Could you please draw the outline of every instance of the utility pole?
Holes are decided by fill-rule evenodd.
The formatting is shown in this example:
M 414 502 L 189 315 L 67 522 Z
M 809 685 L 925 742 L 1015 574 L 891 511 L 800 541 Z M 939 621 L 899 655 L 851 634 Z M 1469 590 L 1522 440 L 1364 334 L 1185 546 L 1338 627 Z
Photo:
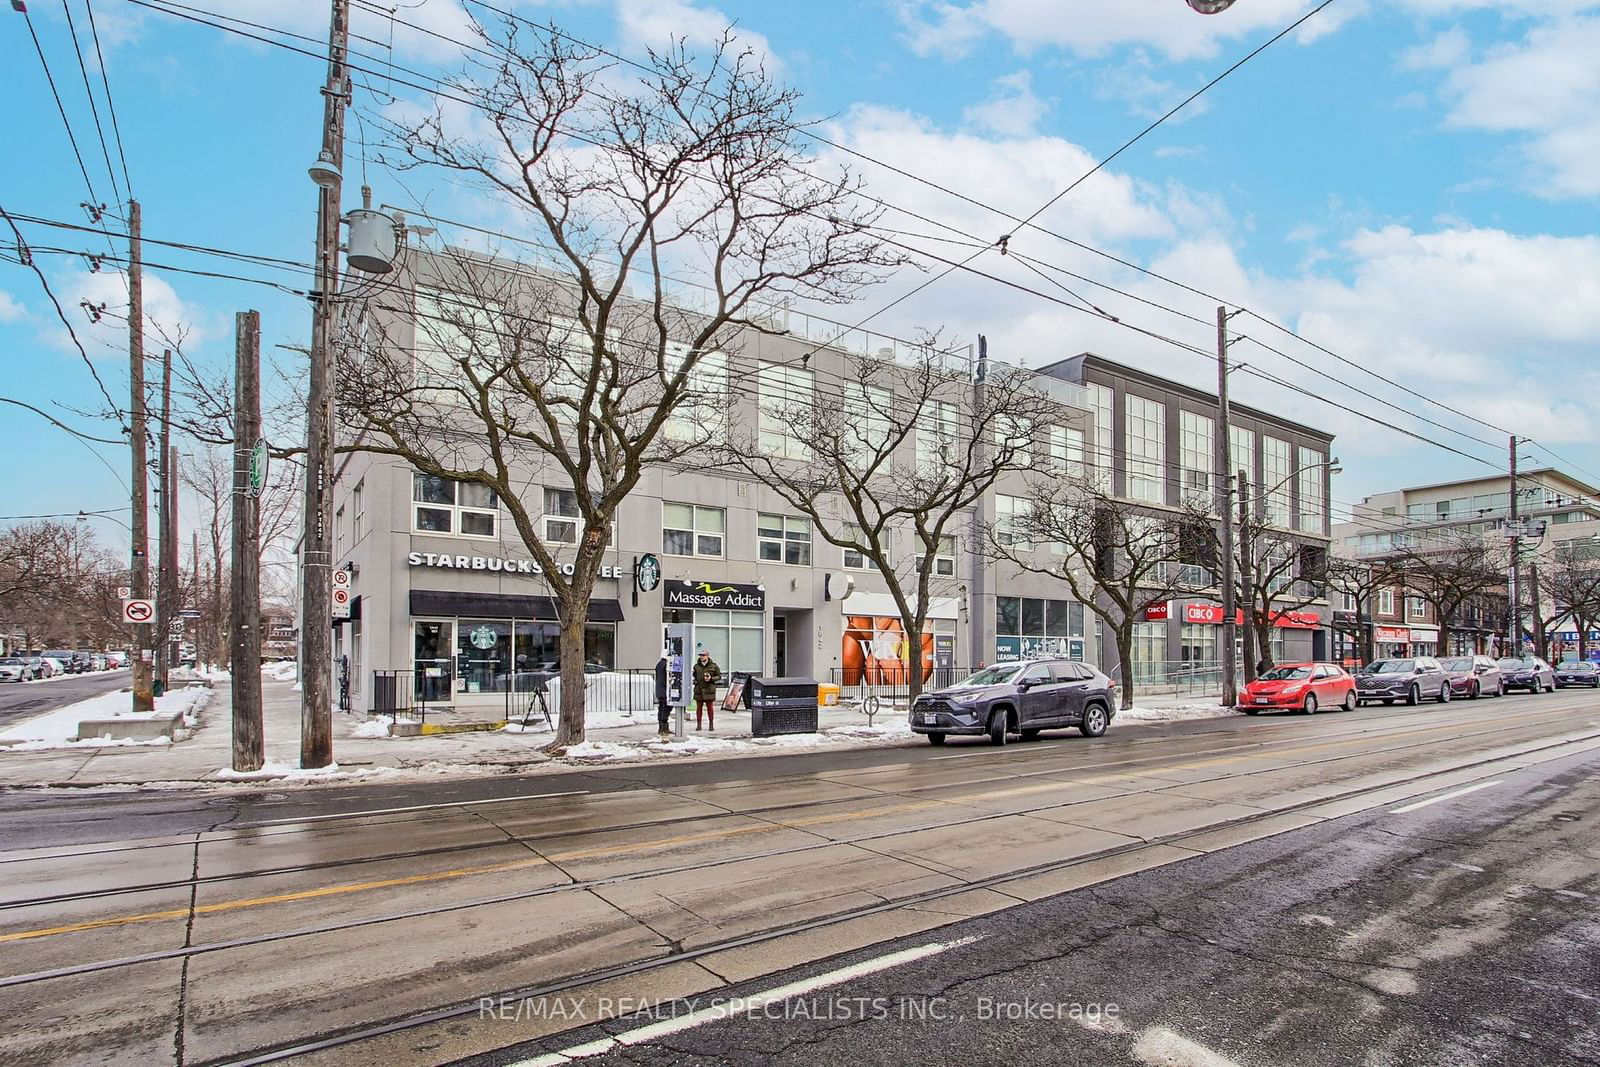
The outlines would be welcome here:
M 130 201 L 129 230 L 129 290 L 131 429 L 131 459 L 133 479 L 131 489 L 131 586 L 133 600 L 146 600 L 149 592 L 148 545 L 148 493 L 146 437 L 147 432 L 144 372 L 141 245 L 141 209 L 138 201 Z M 132 677 L 132 711 L 154 711 L 152 648 L 149 622 L 133 624 Z
M 986 589 L 982 562 L 975 553 L 969 557 L 972 562 L 968 577 L 969 601 L 962 606 L 969 621 L 969 663 L 981 663 L 988 659 L 985 617 L 977 607 L 984 603 Z M 973 382 L 973 410 L 976 416 L 986 410 L 988 363 L 987 336 L 979 333 Z M 987 499 L 980 499 L 973 510 L 970 536 L 974 545 L 982 544 L 986 519 L 985 510 Z M 975 455 L 974 464 L 987 464 L 987 442 L 979 434 L 973 445 Z
M 1256 657 L 1254 645 L 1254 629 L 1251 618 L 1253 614 L 1253 549 L 1248 535 L 1250 520 L 1249 479 L 1246 471 L 1240 470 L 1237 475 L 1239 496 L 1238 515 L 1240 530 L 1243 536 L 1239 558 L 1239 582 L 1246 618 L 1242 631 L 1242 650 L 1247 680 L 1254 680 Z
M 349 26 L 349 0 L 332 0 L 327 83 L 322 90 L 325 105 L 322 149 L 312 175 L 319 187 L 315 264 L 317 273 L 310 358 L 306 461 L 301 568 L 303 622 L 300 671 L 302 694 L 301 767 L 309 769 L 328 766 L 332 761 L 331 644 L 331 477 L 333 473 L 331 359 L 330 348 L 335 330 L 334 296 L 339 280 L 338 257 L 345 110 L 350 92 L 346 61 Z
M 1221 705 L 1231 707 L 1237 703 L 1236 620 L 1237 609 L 1234 584 L 1234 544 L 1229 469 L 1231 446 L 1231 419 L 1228 393 L 1227 334 L 1228 311 L 1220 305 L 1217 309 L 1217 348 L 1218 404 L 1217 424 L 1214 439 L 1214 467 L 1217 479 L 1216 500 L 1219 528 L 1222 605 L 1222 684 Z
M 1514 434 L 1510 437 L 1509 458 L 1509 509 L 1511 532 L 1510 544 L 1511 552 L 1508 589 L 1509 631 L 1510 645 L 1506 655 L 1519 656 L 1522 650 L 1521 635 L 1521 600 L 1519 584 L 1520 530 L 1517 455 L 1519 440 Z
M 157 632 L 155 636 L 156 676 L 163 692 L 170 690 L 170 673 L 173 665 L 172 644 L 170 638 L 171 623 L 178 618 L 178 606 L 174 594 L 174 575 L 168 562 L 175 525 L 173 521 L 175 508 L 172 491 L 171 450 L 171 374 L 172 352 L 168 349 L 163 351 L 161 422 L 159 441 L 159 526 L 156 603 Z
M 259 487 L 251 476 L 256 473 L 264 484 L 266 470 L 252 471 L 253 448 L 261 433 L 259 367 L 259 312 L 247 311 L 236 314 L 236 358 L 233 468 L 231 600 L 232 672 L 232 766 L 235 771 L 257 771 L 264 764 L 264 744 L 260 665 L 259 539 Z
M 169 665 L 176 663 L 181 652 L 183 602 L 179 556 L 180 523 L 178 450 L 176 446 L 168 446 L 164 470 L 166 482 L 163 499 L 169 504 L 168 527 L 162 542 L 163 562 L 169 592 L 165 594 L 171 607 L 171 617 L 179 622 L 178 627 L 169 626 L 164 637 Z

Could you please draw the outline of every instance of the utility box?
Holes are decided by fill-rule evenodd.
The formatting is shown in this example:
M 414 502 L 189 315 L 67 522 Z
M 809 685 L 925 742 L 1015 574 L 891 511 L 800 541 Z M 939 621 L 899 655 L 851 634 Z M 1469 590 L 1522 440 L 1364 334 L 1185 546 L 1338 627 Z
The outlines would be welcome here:
M 818 701 L 819 683 L 815 679 L 803 677 L 751 677 L 745 687 L 745 702 L 752 715 L 752 736 L 759 737 L 803 733 L 815 733 L 818 729 Z

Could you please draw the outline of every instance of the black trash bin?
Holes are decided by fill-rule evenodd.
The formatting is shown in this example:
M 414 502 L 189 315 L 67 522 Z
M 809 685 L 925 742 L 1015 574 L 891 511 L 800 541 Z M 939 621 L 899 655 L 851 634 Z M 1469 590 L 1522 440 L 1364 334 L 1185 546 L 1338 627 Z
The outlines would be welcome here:
M 751 677 L 744 689 L 746 707 L 751 711 L 753 737 L 764 737 L 784 734 L 815 733 L 818 729 L 818 681 L 804 677 Z

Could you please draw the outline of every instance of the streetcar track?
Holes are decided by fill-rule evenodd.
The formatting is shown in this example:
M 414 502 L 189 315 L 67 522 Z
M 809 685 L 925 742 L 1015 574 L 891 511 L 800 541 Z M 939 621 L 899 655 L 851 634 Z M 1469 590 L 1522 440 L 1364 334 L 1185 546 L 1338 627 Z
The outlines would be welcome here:
M 823 839 L 807 844 L 612 875 L 406 911 L 167 950 L 0 978 L 0 989 L 147 963 L 366 927 L 553 895 L 761 860 L 782 857 L 1009 818 L 1033 815 L 1086 803 L 1096 804 L 1157 791 L 1139 790 L 1099 798 L 1041 805 L 1032 808 L 968 814 L 961 818 L 919 826 L 888 829 L 851 838 Z M 1266 808 L 1246 816 L 1175 834 L 1139 839 L 1125 847 L 1140 847 L 1176 836 L 1190 836 L 1271 815 L 1281 814 L 1509 759 L 1569 746 L 1600 738 L 1600 731 L 1551 740 L 1513 753 L 1502 753 L 1446 768 L 1345 791 L 1279 808 Z M 1296 767 L 1308 767 L 1371 755 L 1388 755 L 1390 751 L 1355 753 L 1302 762 Z M 1189 786 L 1250 775 L 1221 775 L 1180 784 Z M 761 830 L 795 829 L 806 833 L 803 827 L 775 823 Z M 935 800 L 922 802 L 930 806 L 960 802 Z M 552 862 L 538 855 L 528 866 Z M 1060 824 L 1088 829 L 1077 822 Z M 863 818 L 887 812 L 864 812 Z M 1025 875 L 1007 874 L 1007 879 Z
M 747 809 L 691 814 L 660 820 L 643 820 L 583 830 L 555 830 L 507 836 L 491 840 L 310 863 L 228 872 L 194 878 L 116 886 L 0 902 L 0 913 L 24 908 L 74 903 L 140 893 L 173 891 L 192 887 L 295 874 L 316 873 L 373 864 L 472 852 L 514 844 L 530 845 L 590 833 L 618 833 L 644 829 L 662 829 L 690 823 L 769 816 L 796 809 L 818 808 L 937 790 L 974 787 L 989 783 L 1055 775 L 1112 773 L 1115 769 L 1173 759 L 1169 756 L 1119 760 L 1088 767 L 1060 767 L 891 790 L 860 786 L 867 793 L 824 800 L 807 800 Z M 1330 735 L 1317 738 L 1287 738 L 1223 746 L 1199 752 L 1186 753 L 1178 767 L 1195 760 L 1205 761 L 1227 752 L 1262 748 L 1298 740 L 1310 742 L 1309 748 L 1352 743 L 1371 733 L 1384 733 L 1394 737 L 1434 732 L 1452 727 L 1418 727 L 1407 724 L 1395 729 Z M 171 841 L 119 850 L 95 850 L 39 857 L 15 857 L 0 863 L 49 861 L 105 855 L 115 851 L 174 847 Z M 1525 722 L 1516 727 L 1503 725 L 1487 730 L 1465 732 L 1431 742 L 1412 742 L 1394 751 L 1447 742 L 1480 738 L 1511 731 L 1522 732 Z M 393 826 L 413 821 L 442 821 L 460 813 L 442 811 L 436 816 L 403 820 Z M 302 830 L 290 828 L 264 836 L 292 835 L 335 828 L 317 826 Z M 701 803 L 711 802 L 661 789 L 662 793 Z M 1306 766 L 1329 761 L 1307 760 L 1293 766 Z M 1534 725 L 1550 725 L 1554 719 L 1539 719 Z M 1062 779 L 1062 785 L 1080 784 L 1072 779 Z M 1056 750 L 1046 750 L 1040 758 L 1052 756 Z M 1201 779 L 1189 785 L 1218 779 Z

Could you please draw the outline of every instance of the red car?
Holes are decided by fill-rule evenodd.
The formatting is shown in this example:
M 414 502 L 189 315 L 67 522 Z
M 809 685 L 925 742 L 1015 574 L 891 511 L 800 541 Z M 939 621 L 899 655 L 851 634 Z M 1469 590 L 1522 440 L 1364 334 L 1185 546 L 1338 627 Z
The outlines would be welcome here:
M 1312 715 L 1321 707 L 1337 707 L 1349 711 L 1357 707 L 1354 678 L 1339 665 L 1326 663 L 1302 663 L 1275 666 L 1245 687 L 1239 701 L 1239 709 L 1252 716 L 1264 710 L 1299 710 Z

